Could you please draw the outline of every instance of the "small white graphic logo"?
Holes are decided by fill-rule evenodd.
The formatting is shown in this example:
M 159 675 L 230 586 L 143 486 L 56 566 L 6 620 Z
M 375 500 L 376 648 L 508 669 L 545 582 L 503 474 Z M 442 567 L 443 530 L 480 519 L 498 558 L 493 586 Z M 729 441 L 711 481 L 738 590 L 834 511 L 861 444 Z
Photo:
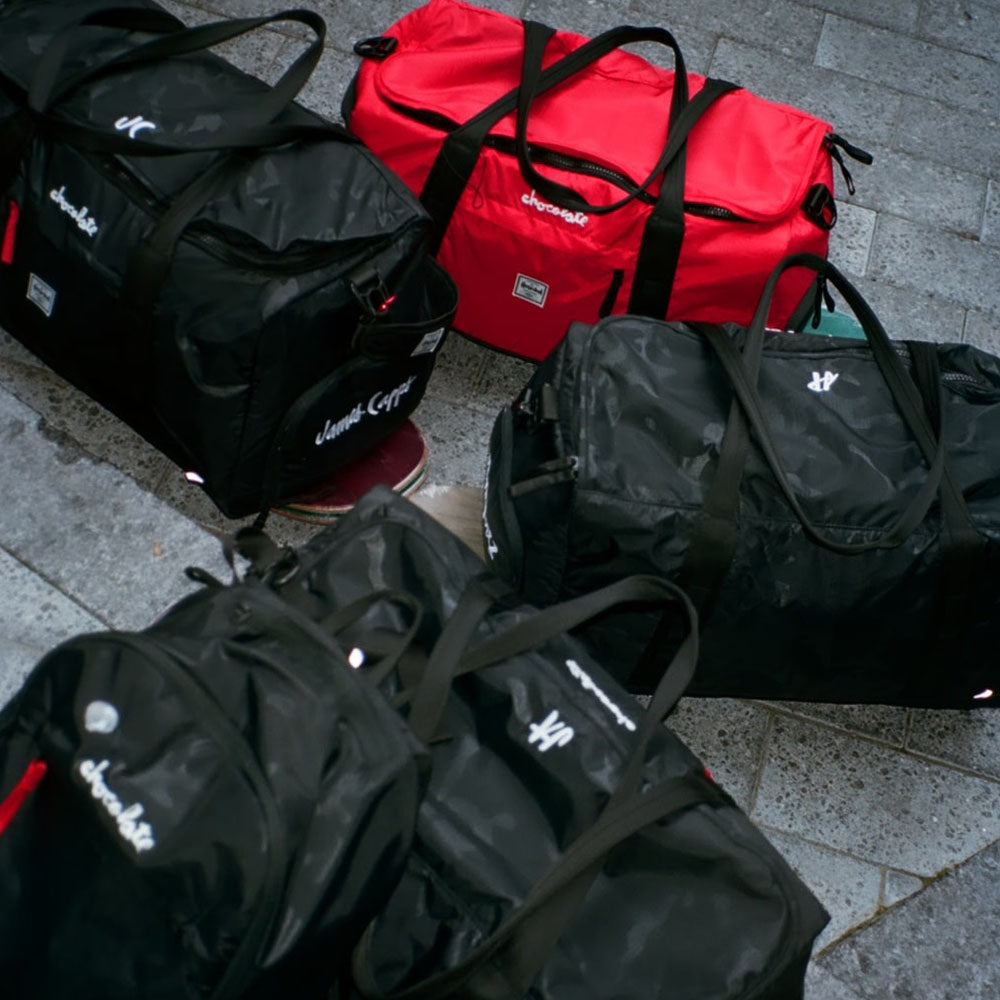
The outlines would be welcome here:
M 119 723 L 119 714 L 116 707 L 107 702 L 98 700 L 90 703 L 86 707 L 84 717 L 84 725 L 86 730 L 92 733 L 109 734 L 117 728 Z
M 540 752 L 546 752 L 554 746 L 564 746 L 571 742 L 575 734 L 573 728 L 560 721 L 558 711 L 552 710 L 541 723 L 531 723 L 529 729 L 528 744 L 538 743 Z
M 26 298 L 34 304 L 48 317 L 52 315 L 56 298 L 56 293 L 54 289 L 36 275 L 30 273 Z
M 110 816 L 115 819 L 119 833 L 138 853 L 152 849 L 156 844 L 151 825 L 146 822 L 138 822 L 144 813 L 144 807 L 138 803 L 126 807 L 119 798 L 104 782 L 104 773 L 110 765 L 106 759 L 98 763 L 87 758 L 79 764 L 79 773 L 90 787 L 92 796 L 102 804 Z
M 617 723 L 631 732 L 635 732 L 637 727 L 634 721 L 627 716 L 617 704 L 613 702 L 605 692 L 597 686 L 593 680 L 575 660 L 567 660 L 566 665 L 573 677 L 577 679 L 583 689 L 593 694 L 615 718 Z
M 545 303 L 549 289 L 548 285 L 538 280 L 522 274 L 518 274 L 512 294 L 541 308 Z
M 99 230 L 96 220 L 88 214 L 88 207 L 77 208 L 68 201 L 65 194 L 65 184 L 56 189 L 50 190 L 50 198 L 68 215 L 75 221 L 79 229 L 92 238 L 96 236 Z
M 156 130 L 156 125 L 140 116 L 128 117 L 130 116 L 121 116 L 115 123 L 115 129 L 119 131 L 127 131 L 130 139 L 135 139 L 138 133 L 143 130 Z
M 524 194 L 521 199 L 522 203 L 530 207 L 534 207 L 537 211 L 554 215 L 573 225 L 584 227 L 589 222 L 589 217 L 581 211 L 574 211 L 542 201 L 538 198 L 534 189 L 528 194 Z
M 415 357 L 424 354 L 431 353 L 436 350 L 445 334 L 445 327 L 440 328 L 425 335 L 411 353 L 411 357 Z
M 839 373 L 834 373 L 826 370 L 822 373 L 814 371 L 812 381 L 808 382 L 808 387 L 811 391 L 818 392 L 829 392 L 836 381 L 839 377 Z
M 366 406 L 360 402 L 344 416 L 335 421 L 327 419 L 324 428 L 315 438 L 315 444 L 319 446 L 340 436 L 367 416 L 375 416 L 391 412 L 399 406 L 402 399 L 411 389 L 416 380 L 416 376 L 411 376 L 402 383 L 387 393 L 380 391 L 373 394 Z
M 484 500 L 482 514 L 482 521 L 484 532 L 484 539 L 486 546 L 486 554 L 490 560 L 494 559 L 499 552 L 499 547 L 496 542 L 488 520 L 488 501 L 489 479 L 491 467 L 491 456 L 487 453 L 484 487 Z

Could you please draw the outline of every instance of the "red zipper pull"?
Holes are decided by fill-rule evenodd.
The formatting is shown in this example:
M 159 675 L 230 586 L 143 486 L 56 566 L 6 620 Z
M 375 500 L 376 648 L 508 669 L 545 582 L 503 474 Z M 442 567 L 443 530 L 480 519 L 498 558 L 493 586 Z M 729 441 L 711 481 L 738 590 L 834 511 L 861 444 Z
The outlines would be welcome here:
M 2 242 L 0 246 L 0 263 L 8 265 L 13 264 L 15 233 L 19 218 L 20 208 L 12 199 L 9 204 L 6 224 Z
M 33 760 L 28 765 L 25 771 L 14 787 L 0 803 L 0 834 L 2 834 L 30 794 L 37 788 L 49 767 L 43 760 Z

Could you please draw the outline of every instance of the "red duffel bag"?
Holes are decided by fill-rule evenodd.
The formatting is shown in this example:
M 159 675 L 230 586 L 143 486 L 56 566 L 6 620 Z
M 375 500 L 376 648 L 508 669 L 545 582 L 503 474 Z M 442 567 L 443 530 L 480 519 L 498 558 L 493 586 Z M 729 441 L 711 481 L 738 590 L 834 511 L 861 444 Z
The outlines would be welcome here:
M 348 126 L 418 194 L 434 219 L 437 256 L 461 289 L 455 329 L 496 347 L 537 360 L 547 355 L 574 320 L 592 322 L 611 312 L 748 325 L 768 274 L 787 253 L 808 251 L 825 256 L 835 216 L 831 161 L 842 149 L 870 163 L 870 157 L 833 134 L 832 125 L 795 108 L 763 100 L 732 84 L 687 73 L 674 37 L 662 28 L 618 27 L 592 39 L 454 0 L 433 0 L 397 21 L 383 36 L 358 42 L 354 50 L 365 57 L 343 104 Z M 771 315 L 773 325 L 784 327 L 809 286 L 808 274 L 782 285 Z M 618 46 L 639 41 L 659 42 L 672 49 L 677 72 L 659 68 Z

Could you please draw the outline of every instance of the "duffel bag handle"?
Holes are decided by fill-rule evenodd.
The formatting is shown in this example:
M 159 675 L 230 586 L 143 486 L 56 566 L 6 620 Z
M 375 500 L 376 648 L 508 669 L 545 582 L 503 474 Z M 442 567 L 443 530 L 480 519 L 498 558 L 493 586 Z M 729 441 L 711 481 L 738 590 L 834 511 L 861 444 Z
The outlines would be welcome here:
M 749 357 L 759 357 L 764 340 L 766 320 L 775 288 L 782 274 L 791 267 L 802 266 L 812 268 L 837 289 L 854 312 L 866 335 L 875 361 L 890 390 L 905 424 L 921 448 L 929 467 L 927 476 L 912 500 L 888 529 L 877 538 L 858 543 L 844 543 L 827 537 L 812 522 L 801 506 L 777 453 L 756 384 L 755 376 L 726 332 L 718 327 L 698 326 L 716 353 L 729 378 L 740 405 L 757 438 L 761 451 L 787 502 L 806 533 L 814 542 L 842 555 L 898 546 L 920 525 L 938 494 L 945 474 L 944 447 L 940 436 L 930 424 L 920 392 L 893 347 L 881 324 L 862 296 L 830 262 L 814 254 L 796 254 L 785 258 L 775 268 L 767 282 L 747 334 L 745 350 Z
M 106 8 L 89 13 L 61 29 L 48 44 L 40 59 L 28 90 L 28 106 L 35 115 L 48 116 L 51 106 L 90 80 L 113 70 L 156 62 L 176 56 L 205 50 L 273 23 L 283 21 L 297 22 L 311 29 L 316 37 L 309 46 L 282 75 L 267 95 L 254 101 L 254 117 L 259 124 L 267 124 L 291 103 L 310 77 L 322 54 L 326 31 L 325 21 L 320 15 L 308 10 L 288 10 L 270 16 L 237 19 L 186 28 L 169 15 L 144 17 L 135 15 L 156 13 L 117 8 Z M 165 34 L 62 80 L 61 72 L 70 42 L 79 29 L 87 26 L 133 28 Z M 216 138 L 222 140 L 236 132 L 221 132 Z
M 500 996 L 525 994 L 613 848 L 649 825 L 701 804 L 728 805 L 733 801 L 704 775 L 693 772 L 639 792 L 648 742 L 689 683 L 697 660 L 697 613 L 682 589 L 658 576 L 633 575 L 589 594 L 540 611 L 463 653 L 498 594 L 491 577 L 474 580 L 465 591 L 429 657 L 427 667 L 411 703 L 409 719 L 414 730 L 424 741 L 431 739 L 443 713 L 453 678 L 538 646 L 620 604 L 653 601 L 681 605 L 690 629 L 654 694 L 637 731 L 634 746 L 617 788 L 597 820 L 569 846 L 559 861 L 497 929 L 457 965 L 392 995 L 380 993 L 371 968 L 370 948 L 375 924 L 370 925 L 356 950 L 353 963 L 355 984 L 365 1000 L 445 1000 L 452 997 L 495 996 L 491 984 L 496 981 Z
M 420 199 L 434 220 L 429 246 L 431 253 L 437 252 L 459 201 L 471 178 L 489 131 L 507 114 L 518 109 L 523 87 L 519 85 L 447 135 L 436 157 L 422 189 Z M 622 26 L 612 29 L 590 40 L 555 63 L 540 71 L 530 94 L 529 102 L 561 83 L 601 56 L 624 44 L 643 41 L 666 42 L 665 37 L 673 38 L 665 29 Z M 695 99 L 687 101 L 686 72 L 682 100 L 677 106 L 677 121 L 671 124 L 662 154 L 644 184 L 634 193 L 614 205 L 588 208 L 595 215 L 612 211 L 636 197 L 641 189 L 651 183 L 682 150 L 688 133 L 700 116 L 714 100 L 736 87 L 723 81 L 708 80 Z M 678 92 L 675 86 L 674 101 Z
M 520 997 L 526 994 L 575 908 L 613 848 L 646 827 L 703 804 L 715 807 L 733 805 L 731 798 L 704 775 L 692 772 L 681 777 L 669 779 L 606 810 L 596 822 L 570 845 L 557 864 L 539 881 L 522 904 L 495 931 L 460 962 L 444 972 L 391 995 L 379 991 L 371 966 L 371 944 L 376 923 L 369 924 L 355 951 L 352 964 L 354 983 L 364 1000 L 446 1000 Z M 493 989 L 482 983 L 469 984 L 477 977 L 484 977 Z
M 632 759 L 620 783 L 616 796 L 629 794 L 637 787 L 649 737 L 678 702 L 693 676 L 698 658 L 698 614 L 684 590 L 662 577 L 638 574 L 618 580 L 600 589 L 544 609 L 470 649 L 469 645 L 482 619 L 499 595 L 486 582 L 491 576 L 469 585 L 429 656 L 428 667 L 412 698 L 408 720 L 418 737 L 426 742 L 432 739 L 442 718 L 454 678 L 529 650 L 582 625 L 619 605 L 643 602 L 679 606 L 688 627 L 685 638 L 661 678 L 638 730 Z

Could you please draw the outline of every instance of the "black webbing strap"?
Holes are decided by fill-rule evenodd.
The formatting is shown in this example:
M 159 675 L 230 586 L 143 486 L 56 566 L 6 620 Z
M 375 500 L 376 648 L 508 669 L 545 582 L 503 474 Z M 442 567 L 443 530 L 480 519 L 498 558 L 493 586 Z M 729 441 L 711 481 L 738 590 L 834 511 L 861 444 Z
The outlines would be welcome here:
M 487 135 L 492 127 L 506 115 L 517 109 L 521 91 L 520 84 L 446 136 L 421 191 L 420 199 L 434 221 L 429 247 L 431 253 L 437 253 L 455 209 L 474 170 Z M 541 72 L 532 99 L 549 90 L 619 46 L 634 42 L 653 41 L 676 49 L 676 43 L 671 35 L 663 29 L 624 26 L 612 29 L 590 40 Z M 667 162 L 668 151 L 667 146 L 650 174 L 637 190 L 645 189 L 659 176 Z M 591 207 L 590 211 L 596 214 L 618 206 Z M 686 97 L 686 81 L 683 92 Z
M 560 860 L 498 929 L 463 960 L 445 972 L 394 994 L 380 993 L 371 968 L 371 944 L 375 924 L 369 926 L 354 955 L 353 969 L 356 985 L 364 1000 L 469 1000 L 470 996 L 480 1000 L 510 1000 L 522 997 L 544 963 L 569 916 L 564 905 L 566 891 L 577 891 L 581 884 L 589 887 L 611 850 L 646 827 L 703 804 L 716 807 L 733 805 L 728 795 L 701 773 L 693 772 L 633 795 L 608 810 L 567 849 Z
M 538 612 L 461 655 L 494 598 L 483 580 L 474 581 L 464 594 L 436 646 L 411 704 L 410 723 L 423 739 L 432 737 L 439 724 L 454 677 L 516 655 L 564 633 L 618 604 L 638 601 L 679 602 L 688 618 L 688 636 L 669 670 L 665 672 L 637 731 L 634 746 L 616 790 L 595 823 L 572 843 L 556 866 L 535 887 L 499 929 L 455 967 L 392 996 L 392 1000 L 437 1000 L 467 996 L 504 998 L 523 997 L 614 847 L 649 824 L 702 803 L 729 804 L 730 798 L 702 775 L 694 772 L 640 793 L 639 788 L 649 742 L 690 681 L 697 658 L 697 613 L 681 589 L 657 576 L 633 576 L 618 581 L 600 590 Z M 378 990 L 370 965 L 371 925 L 355 955 L 355 974 L 362 997 L 390 1000 Z
M 666 317 L 680 255 L 684 232 L 684 197 L 686 166 L 686 139 L 694 125 L 717 99 L 737 88 L 734 83 L 708 78 L 703 87 L 688 103 L 671 130 L 670 136 L 678 145 L 677 151 L 668 159 L 657 201 L 644 226 L 628 308 L 629 313 L 657 318 Z

